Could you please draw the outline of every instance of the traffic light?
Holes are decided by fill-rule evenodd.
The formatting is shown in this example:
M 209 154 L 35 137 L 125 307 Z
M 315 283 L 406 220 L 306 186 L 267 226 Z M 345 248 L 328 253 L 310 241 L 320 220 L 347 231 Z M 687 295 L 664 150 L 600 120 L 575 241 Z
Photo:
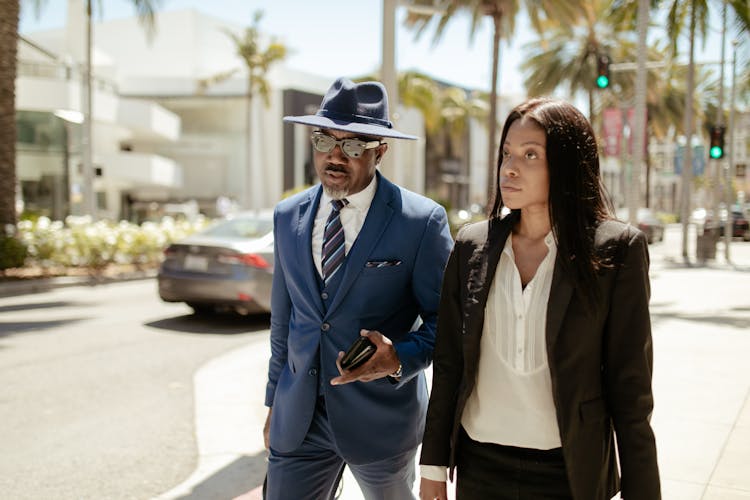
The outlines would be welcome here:
M 710 142 L 709 155 L 711 159 L 719 159 L 723 158 L 724 154 L 724 147 L 725 127 L 721 126 L 712 126 L 710 132 Z
M 609 67 L 610 63 L 610 60 L 608 56 L 602 54 L 597 57 L 597 71 L 596 84 L 598 88 L 603 89 L 608 88 L 610 81 L 610 71 Z

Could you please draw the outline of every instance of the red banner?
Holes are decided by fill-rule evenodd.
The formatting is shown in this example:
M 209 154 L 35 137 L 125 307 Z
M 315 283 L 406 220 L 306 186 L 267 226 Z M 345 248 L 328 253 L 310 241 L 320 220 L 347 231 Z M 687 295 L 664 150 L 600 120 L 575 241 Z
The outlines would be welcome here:
M 627 127 L 628 148 L 627 151 L 628 155 L 632 155 L 635 124 L 634 108 L 627 108 L 627 110 L 618 108 L 607 108 L 603 110 L 602 118 L 602 124 L 603 156 L 620 156 L 622 140 L 625 126 Z M 647 151 L 647 135 L 644 129 L 644 156 Z
M 619 156 L 622 132 L 622 112 L 616 108 L 607 108 L 603 110 L 602 128 L 603 152 L 603 156 Z

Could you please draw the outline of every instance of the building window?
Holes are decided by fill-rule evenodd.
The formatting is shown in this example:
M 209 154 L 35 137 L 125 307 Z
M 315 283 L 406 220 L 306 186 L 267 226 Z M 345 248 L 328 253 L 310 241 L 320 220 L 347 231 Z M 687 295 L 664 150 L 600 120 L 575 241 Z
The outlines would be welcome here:
M 61 219 L 70 213 L 69 178 L 69 164 L 76 153 L 71 147 L 71 135 L 75 135 L 77 126 L 69 124 L 51 113 L 19 110 L 16 115 L 17 133 L 16 156 L 16 168 L 25 214 L 42 215 L 55 219 Z

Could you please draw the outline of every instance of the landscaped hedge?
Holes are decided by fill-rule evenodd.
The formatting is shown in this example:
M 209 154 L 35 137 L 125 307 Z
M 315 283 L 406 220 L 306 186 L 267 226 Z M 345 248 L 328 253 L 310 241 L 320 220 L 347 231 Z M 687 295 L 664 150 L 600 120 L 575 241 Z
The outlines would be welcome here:
M 64 221 L 52 221 L 46 217 L 40 217 L 35 220 L 23 220 L 18 223 L 17 239 L 24 245 L 26 253 L 25 265 L 45 267 L 84 267 L 94 269 L 100 269 L 112 264 L 134 264 L 138 266 L 147 267 L 158 263 L 164 248 L 172 241 L 184 237 L 205 226 L 209 221 L 203 217 L 192 222 L 165 217 L 159 222 L 145 222 L 139 225 L 124 221 L 116 222 L 102 220 L 94 221 L 89 217 L 68 216 Z
M 7 234 L 0 233 L 0 271 L 11 268 L 22 266 L 25 260 L 27 252 L 25 245 L 17 238 L 13 235 L 14 231 L 7 231 Z

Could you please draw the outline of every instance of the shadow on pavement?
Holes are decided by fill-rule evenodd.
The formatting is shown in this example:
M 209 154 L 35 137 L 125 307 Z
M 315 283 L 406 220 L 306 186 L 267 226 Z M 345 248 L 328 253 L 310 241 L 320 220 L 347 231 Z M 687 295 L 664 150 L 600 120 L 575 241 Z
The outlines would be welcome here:
M 87 318 L 74 318 L 70 319 L 61 320 L 41 321 L 7 322 L 0 322 L 0 338 L 2 338 L 15 334 L 59 328 L 60 327 L 82 321 Z
M 652 324 L 664 319 L 675 319 L 694 322 L 738 328 L 746 329 L 750 321 L 749 315 L 731 315 L 727 314 L 717 315 L 693 315 L 675 311 L 656 312 L 651 311 Z
M 266 453 L 262 452 L 252 456 L 243 456 L 219 470 L 194 487 L 190 493 L 176 498 L 176 500 L 225 500 L 232 499 L 258 487 L 263 484 L 267 465 Z
M 208 316 L 188 314 L 145 323 L 145 326 L 174 332 L 204 334 L 224 334 L 228 335 L 254 332 L 267 330 L 270 325 L 270 314 L 264 314 L 249 316 L 243 316 L 231 314 Z
M 78 305 L 80 305 L 79 303 L 67 301 L 50 301 L 48 302 L 43 302 L 20 304 L 13 304 L 4 306 L 0 306 L 0 313 L 9 312 L 14 312 L 39 309 L 56 308 Z
M 705 261 L 691 261 L 687 262 L 671 257 L 664 257 L 662 260 L 662 267 L 665 269 L 693 269 L 700 270 L 704 269 L 709 270 L 729 270 L 743 272 L 750 272 L 750 266 L 742 264 L 730 263 L 731 264 L 719 263 L 713 260 Z

